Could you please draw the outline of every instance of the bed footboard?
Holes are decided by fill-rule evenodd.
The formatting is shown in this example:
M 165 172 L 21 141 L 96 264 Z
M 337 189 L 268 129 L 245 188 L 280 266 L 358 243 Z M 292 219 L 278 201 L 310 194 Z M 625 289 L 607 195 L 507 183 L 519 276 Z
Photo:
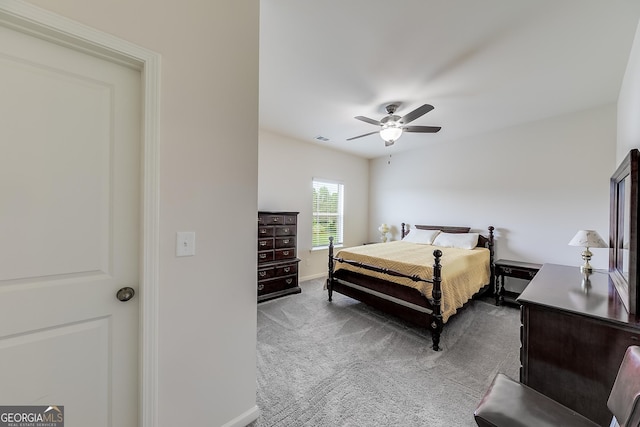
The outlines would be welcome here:
M 334 257 L 333 237 L 330 237 L 328 264 L 327 288 L 329 301 L 332 301 L 334 286 L 342 289 L 341 293 L 377 307 L 394 307 L 399 308 L 404 305 L 406 309 L 414 312 L 408 316 L 400 316 L 408 319 L 415 318 L 427 319 L 426 326 L 428 326 L 432 334 L 433 350 L 439 351 L 440 336 L 443 328 L 443 320 L 441 306 L 442 291 L 441 286 L 441 262 L 442 252 L 436 248 L 433 253 L 434 257 L 433 274 L 432 279 L 425 279 L 418 276 L 407 275 L 396 271 L 342 258 Z M 369 290 L 365 287 L 351 288 L 340 283 L 335 276 L 335 262 L 339 262 L 392 276 L 407 278 L 413 281 L 420 281 L 432 284 L 432 299 L 428 300 L 424 297 L 428 309 L 416 306 L 417 312 L 408 305 L 402 304 L 379 297 L 382 293 Z M 395 298 L 398 302 L 403 300 Z

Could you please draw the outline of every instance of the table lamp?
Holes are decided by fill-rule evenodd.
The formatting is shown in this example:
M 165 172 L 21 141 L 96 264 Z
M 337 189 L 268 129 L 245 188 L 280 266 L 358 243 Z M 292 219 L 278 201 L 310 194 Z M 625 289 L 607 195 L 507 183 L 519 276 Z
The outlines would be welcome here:
M 383 243 L 387 241 L 387 235 L 386 235 L 390 230 L 389 226 L 385 223 L 382 223 L 378 229 L 378 230 L 381 234 L 381 240 Z
M 581 271 L 584 273 L 591 273 L 593 270 L 589 262 L 592 256 L 592 252 L 588 248 L 605 248 L 609 246 L 607 244 L 595 230 L 579 230 L 569 243 L 570 246 L 576 246 L 585 248 L 582 252 L 582 257 L 585 262 L 581 267 Z

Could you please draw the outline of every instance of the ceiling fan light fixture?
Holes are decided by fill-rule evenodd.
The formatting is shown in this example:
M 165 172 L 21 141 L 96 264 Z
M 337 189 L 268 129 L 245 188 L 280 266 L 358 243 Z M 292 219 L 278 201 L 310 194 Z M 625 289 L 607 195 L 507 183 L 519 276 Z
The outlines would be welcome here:
M 384 127 L 380 131 L 380 135 L 382 139 L 386 142 L 394 142 L 398 140 L 402 134 L 402 128 L 398 126 L 395 123 Z
M 388 115 L 378 121 L 364 116 L 355 116 L 356 119 L 366 123 L 380 127 L 379 131 L 374 131 L 346 139 L 349 141 L 378 133 L 385 142 L 385 146 L 389 146 L 399 139 L 404 132 L 421 133 L 436 133 L 442 128 L 438 126 L 407 126 L 407 125 L 435 108 L 429 104 L 424 104 L 401 117 L 394 114 L 398 105 L 394 104 L 390 104 L 386 108 Z

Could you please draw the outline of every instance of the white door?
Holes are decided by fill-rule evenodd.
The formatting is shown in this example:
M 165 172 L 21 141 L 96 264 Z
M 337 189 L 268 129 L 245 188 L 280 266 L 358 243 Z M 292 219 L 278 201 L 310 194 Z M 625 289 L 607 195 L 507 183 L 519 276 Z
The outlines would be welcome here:
M 115 295 L 120 288 L 130 287 L 138 291 L 140 199 L 141 108 L 139 71 L 0 26 L 0 405 L 64 405 L 65 427 L 136 426 L 138 417 L 138 295 L 127 302 L 120 302 Z

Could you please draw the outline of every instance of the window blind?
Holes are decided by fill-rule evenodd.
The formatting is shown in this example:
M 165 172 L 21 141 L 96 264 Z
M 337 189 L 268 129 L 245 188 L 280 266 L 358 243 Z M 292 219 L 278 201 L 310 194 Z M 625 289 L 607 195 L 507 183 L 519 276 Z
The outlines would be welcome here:
M 331 235 L 334 239 L 334 245 L 341 245 L 343 242 L 343 200 L 344 186 L 340 183 L 317 179 L 313 179 L 313 209 L 312 248 L 325 247 L 329 245 L 329 238 Z

